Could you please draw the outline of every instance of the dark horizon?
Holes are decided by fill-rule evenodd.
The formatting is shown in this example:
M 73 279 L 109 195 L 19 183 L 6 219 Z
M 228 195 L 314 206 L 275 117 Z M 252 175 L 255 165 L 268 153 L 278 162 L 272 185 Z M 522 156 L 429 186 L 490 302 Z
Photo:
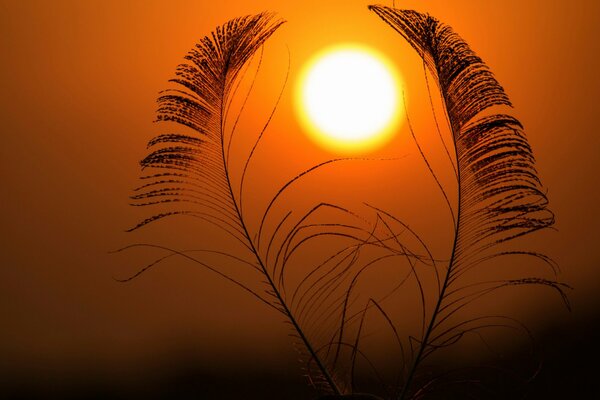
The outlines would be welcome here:
M 116 373 L 89 365 L 72 366 L 66 369 L 40 362 L 25 368 L 15 369 L 3 362 L 0 383 L 0 397 L 8 399 L 128 399 L 171 400 L 198 399 L 225 400 L 241 398 L 252 400 L 296 400 L 317 399 L 316 392 L 302 375 L 300 364 L 293 359 L 293 351 L 288 352 L 288 363 L 262 364 L 256 359 L 236 364 L 232 355 L 223 358 L 220 365 L 208 365 L 205 358 L 188 350 L 185 354 L 181 352 L 171 358 L 166 357 L 130 370 L 126 373 Z M 541 368 L 529 383 L 522 383 L 521 389 L 515 381 L 513 391 L 523 399 L 533 400 L 542 399 L 549 400 L 569 398 L 592 398 L 600 394 L 600 388 L 597 384 L 597 370 L 588 364 L 600 355 L 600 313 L 596 310 L 584 319 L 574 320 L 572 315 L 565 318 L 562 324 L 551 324 L 536 334 L 536 344 L 539 349 Z M 505 355 L 501 362 L 504 367 L 519 370 L 520 362 L 533 360 L 529 347 L 523 347 Z M 508 389 L 495 382 L 488 387 L 491 393 Z M 500 365 L 498 359 L 490 360 L 492 364 Z

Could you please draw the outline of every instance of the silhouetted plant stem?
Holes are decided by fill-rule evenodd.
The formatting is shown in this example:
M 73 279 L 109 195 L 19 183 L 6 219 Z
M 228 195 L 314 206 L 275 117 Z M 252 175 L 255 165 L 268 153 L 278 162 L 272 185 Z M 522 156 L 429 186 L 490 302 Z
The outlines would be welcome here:
M 335 395 L 341 395 L 340 391 L 328 370 L 316 352 L 296 320 L 280 293 L 257 250 L 248 230 L 237 201 L 233 193 L 233 187 L 231 184 L 225 151 L 224 138 L 222 134 L 221 139 L 221 145 L 223 165 L 224 170 L 230 195 L 246 239 L 247 240 L 251 250 L 260 266 L 261 269 L 267 279 L 270 286 L 277 301 L 281 306 L 285 315 L 290 321 L 295 330 L 306 347 L 312 359 L 314 359 L 319 369 L 325 378 L 329 386 Z M 221 126 L 224 127 L 223 112 L 223 107 L 221 107 L 220 117 Z
M 457 200 L 458 207 L 456 219 L 455 232 L 451 255 L 446 272 L 443 284 L 431 318 L 420 345 L 419 350 L 410 369 L 406 382 L 399 397 L 400 400 L 405 400 L 408 391 L 414 377 L 415 372 L 422 360 L 423 353 L 427 345 L 442 304 L 448 284 L 452 267 L 454 262 L 459 234 L 461 211 L 462 207 L 460 207 L 461 195 L 461 176 L 460 165 L 457 169 L 457 185 L 458 189 Z M 445 95 L 442 91 L 441 96 L 445 107 L 448 107 Z M 454 146 L 454 151 L 456 160 L 459 160 L 456 146 Z M 453 138 L 456 137 L 454 133 L 454 128 L 450 127 Z
M 405 400 L 409 388 L 414 378 L 414 374 L 420 363 L 422 361 L 423 353 L 427 345 L 435 323 L 447 288 L 451 270 L 454 260 L 458 235 L 455 235 L 451 258 L 447 269 L 443 285 L 433 312 L 433 314 L 420 345 L 419 350 L 410 369 L 407 379 L 399 398 L 401 400 Z M 457 214 L 457 227 L 460 220 L 460 208 Z M 459 199 L 460 197 L 460 190 L 459 192 Z

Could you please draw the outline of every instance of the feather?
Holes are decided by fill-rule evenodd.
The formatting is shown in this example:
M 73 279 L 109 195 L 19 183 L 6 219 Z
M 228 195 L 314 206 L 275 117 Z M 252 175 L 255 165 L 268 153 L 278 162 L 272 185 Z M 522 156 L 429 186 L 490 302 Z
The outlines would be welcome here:
M 526 285 L 541 285 L 551 287 L 559 292 L 568 307 L 568 300 L 564 292 L 566 285 L 550 280 L 534 277 L 486 282 L 466 286 L 462 284 L 465 274 L 491 259 L 517 254 L 535 257 L 554 268 L 554 264 L 545 255 L 524 251 L 504 251 L 500 245 L 536 231 L 551 227 L 554 222 L 554 215 L 548 208 L 548 201 L 536 171 L 534 158 L 520 122 L 512 116 L 502 113 L 494 113 L 494 108 L 512 105 L 506 93 L 486 64 L 474 53 L 466 42 L 447 25 L 428 15 L 411 10 L 402 10 L 375 5 L 368 7 L 407 40 L 422 58 L 424 63 L 437 82 L 448 119 L 453 140 L 458 192 L 454 222 L 454 238 L 451 256 L 440 282 L 439 293 L 414 357 L 398 398 L 404 399 L 410 396 L 415 373 L 425 358 L 437 350 L 458 341 L 465 333 L 484 325 L 481 319 L 475 318 L 457 323 L 451 322 L 451 317 L 479 298 L 502 287 Z
M 299 181 L 335 163 L 346 162 L 351 159 L 334 159 L 323 162 L 301 172 L 277 190 L 260 217 L 260 225 L 255 232 L 247 224 L 242 203 L 245 177 L 252 158 L 269 122 L 259 134 L 243 165 L 239 187 L 232 187 L 232 171 L 229 166 L 229 150 L 239 117 L 234 116 L 233 128 L 226 130 L 228 109 L 251 58 L 260 50 L 262 61 L 262 46 L 283 22 L 268 13 L 234 19 L 218 28 L 212 35 L 204 38 L 186 57 L 187 62 L 178 66 L 173 81 L 178 88 L 163 91 L 159 97 L 157 121 L 174 123 L 191 129 L 191 134 L 171 133 L 160 134 L 148 143 L 149 153 L 141 162 L 142 169 L 154 171 L 142 177 L 143 183 L 131 198 L 135 205 L 160 206 L 161 210 L 130 230 L 135 230 L 155 221 L 177 215 L 197 218 L 221 229 L 245 248 L 246 254 L 239 256 L 211 249 L 175 250 L 161 246 L 140 244 L 128 247 L 146 247 L 164 250 L 167 254 L 142 268 L 128 281 L 153 268 L 164 260 L 177 256 L 208 269 L 227 279 L 283 315 L 290 324 L 307 377 L 322 394 L 340 395 L 348 389 L 338 369 L 331 348 L 336 346 L 332 340 L 331 325 L 337 327 L 337 319 L 333 322 L 332 315 L 342 314 L 342 302 L 348 303 L 347 287 L 353 279 L 352 272 L 360 247 L 366 245 L 381 246 L 381 239 L 375 239 L 362 227 L 360 218 L 342 206 L 321 202 L 304 213 L 295 210 L 288 211 L 282 219 L 275 222 L 276 230 L 269 232 L 275 209 L 281 207 L 283 195 L 296 187 Z M 287 280 L 287 274 L 298 254 L 317 239 L 331 237 L 352 243 L 313 267 L 301 269 L 304 275 L 294 287 Z M 209 254 L 223 259 L 225 266 L 235 263 L 244 268 L 251 268 L 267 286 L 263 293 L 252 288 L 222 268 L 192 254 Z M 352 222 L 320 223 L 317 217 L 322 212 L 331 212 Z M 373 240 L 365 240 L 365 235 Z

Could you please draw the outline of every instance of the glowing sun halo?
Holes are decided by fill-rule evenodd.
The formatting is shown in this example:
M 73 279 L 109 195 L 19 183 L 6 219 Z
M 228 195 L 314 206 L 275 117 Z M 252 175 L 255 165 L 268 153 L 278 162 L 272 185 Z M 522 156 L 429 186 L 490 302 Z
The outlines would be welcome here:
M 381 55 L 366 47 L 353 45 L 345 45 L 326 49 L 308 62 L 301 73 L 296 92 L 297 107 L 303 124 L 314 139 L 333 150 L 359 151 L 368 151 L 385 143 L 394 133 L 400 122 L 399 112 L 401 103 L 399 92 L 400 80 L 393 66 Z

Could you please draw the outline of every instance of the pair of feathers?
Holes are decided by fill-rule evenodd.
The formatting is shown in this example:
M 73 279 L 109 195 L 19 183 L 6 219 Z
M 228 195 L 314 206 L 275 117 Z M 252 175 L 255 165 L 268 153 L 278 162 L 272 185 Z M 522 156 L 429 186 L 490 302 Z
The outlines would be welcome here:
M 354 365 L 361 356 L 360 335 L 366 310 L 374 310 L 383 316 L 398 339 L 403 340 L 379 301 L 373 299 L 351 312 L 354 286 L 364 270 L 374 264 L 357 265 L 358 252 L 365 246 L 377 247 L 408 259 L 418 280 L 417 262 L 424 261 L 404 247 L 394 249 L 386 243 L 398 241 L 397 236 L 382 237 L 351 223 L 321 224 L 319 234 L 310 233 L 310 218 L 325 208 L 351 220 L 361 218 L 349 210 L 333 204 L 320 203 L 305 213 L 290 211 L 277 221 L 273 232 L 266 232 L 274 210 L 281 202 L 282 195 L 308 174 L 343 159 L 330 160 L 302 172 L 281 187 L 267 206 L 257 230 L 249 226 L 243 209 L 244 177 L 264 131 L 260 134 L 245 163 L 240 186 L 232 185 L 229 155 L 235 131 L 225 129 L 232 98 L 245 67 L 283 22 L 266 13 L 231 20 L 200 41 L 177 69 L 173 82 L 180 87 L 162 92 L 158 100 L 158 121 L 174 122 L 191 129 L 189 134 L 169 133 L 158 136 L 149 142 L 150 154 L 141 161 L 142 168 L 153 172 L 142 177 L 144 182 L 133 197 L 137 205 L 159 205 L 171 207 L 143 221 L 132 230 L 166 217 L 180 215 L 196 218 L 222 229 L 245 248 L 246 254 L 239 256 L 211 249 L 202 250 L 223 257 L 224 262 L 236 261 L 243 268 L 251 268 L 267 286 L 266 292 L 257 291 L 211 264 L 186 252 L 170 253 L 195 261 L 230 280 L 284 316 L 290 322 L 309 381 L 323 394 L 338 396 L 355 392 Z M 488 317 L 470 318 L 457 323 L 452 318 L 472 302 L 502 287 L 525 285 L 544 285 L 557 290 L 566 302 L 562 284 L 538 276 L 462 285 L 462 278 L 472 270 L 495 258 L 520 255 L 538 258 L 556 272 L 557 267 L 547 256 L 529 251 L 502 251 L 500 244 L 551 226 L 554 218 L 536 171 L 532 152 L 519 121 L 508 114 L 483 113 L 496 106 L 511 106 L 510 100 L 487 66 L 451 28 L 432 17 L 415 11 L 371 5 L 370 10 L 406 39 L 422 58 L 439 87 L 454 142 L 447 150 L 456 174 L 458 198 L 454 206 L 431 168 L 431 172 L 448 204 L 453 217 L 455 233 L 451 256 L 448 262 L 437 261 L 423 245 L 427 260 L 436 270 L 437 292 L 420 296 L 432 296 L 434 306 L 423 312 L 423 336 L 413 341 L 398 381 L 386 396 L 397 399 L 420 398 L 426 395 L 426 382 L 416 383 L 417 373 L 424 360 L 437 350 L 455 343 L 467 333 L 486 325 Z M 350 244 L 311 269 L 295 288 L 285 287 L 286 269 L 292 254 L 322 236 L 338 236 L 348 240 Z M 404 230 L 409 227 L 383 210 L 372 207 L 384 225 L 399 224 Z

